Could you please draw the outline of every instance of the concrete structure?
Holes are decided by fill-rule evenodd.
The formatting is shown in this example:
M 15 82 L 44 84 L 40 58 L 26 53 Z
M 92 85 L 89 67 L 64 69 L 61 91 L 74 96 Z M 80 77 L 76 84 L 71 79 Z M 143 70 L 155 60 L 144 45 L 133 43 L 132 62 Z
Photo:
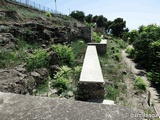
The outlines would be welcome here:
M 40 97 L 19 95 L 8 93 L 1 93 L 0 91 L 0 120 L 141 120 L 143 119 L 141 115 L 138 114 L 142 114 L 141 111 L 131 108 L 113 105 L 107 105 L 96 103 L 83 102 L 79 101 L 75 101 L 64 99 L 54 98 Z M 133 115 L 140 115 L 137 117 L 133 117 Z
M 81 31 L 83 36 L 87 43 L 90 42 L 91 42 L 92 38 L 92 32 L 91 27 L 78 27 Z
M 105 27 L 98 27 L 94 30 L 98 33 L 105 34 Z
M 98 54 L 102 55 L 105 54 L 106 54 L 107 44 L 107 40 L 106 39 L 102 39 L 100 43 L 88 43 L 88 45 L 91 45 L 96 46 Z
M 102 72 L 99 61 L 97 51 L 95 46 L 91 46 L 89 45 L 86 52 L 82 69 L 79 82 L 78 85 L 78 99 L 83 100 L 93 99 L 96 98 L 103 98 L 104 96 L 105 91 L 104 90 L 104 81 L 103 77 Z
M 78 81 L 83 82 L 93 82 L 104 83 L 102 72 L 99 61 L 96 48 L 95 46 L 88 46 L 87 49 L 85 56 L 82 70 L 80 78 L 80 80 Z

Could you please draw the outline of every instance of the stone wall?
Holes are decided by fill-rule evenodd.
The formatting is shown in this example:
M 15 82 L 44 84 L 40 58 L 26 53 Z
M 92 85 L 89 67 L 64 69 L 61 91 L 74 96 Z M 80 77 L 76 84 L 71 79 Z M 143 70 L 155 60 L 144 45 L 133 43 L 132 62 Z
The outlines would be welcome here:
M 94 30 L 98 33 L 105 34 L 105 27 L 98 27 Z
M 83 37 L 86 41 L 87 43 L 90 42 L 91 42 L 92 38 L 92 31 L 90 27 L 78 27 L 81 31 Z
M 105 92 L 104 87 L 104 83 L 96 83 L 92 82 L 94 83 L 84 82 L 79 82 L 78 85 L 78 91 L 77 89 L 78 94 L 77 99 L 82 100 L 97 99 L 103 99 L 104 97 Z
M 99 55 L 107 54 L 106 53 L 107 45 L 107 40 L 106 39 L 102 39 L 100 43 L 88 43 L 88 45 L 91 45 L 96 46 L 97 51 Z
M 106 53 L 107 45 L 102 43 L 88 43 L 88 45 L 91 45 L 96 46 L 97 52 L 99 55 L 107 54 Z

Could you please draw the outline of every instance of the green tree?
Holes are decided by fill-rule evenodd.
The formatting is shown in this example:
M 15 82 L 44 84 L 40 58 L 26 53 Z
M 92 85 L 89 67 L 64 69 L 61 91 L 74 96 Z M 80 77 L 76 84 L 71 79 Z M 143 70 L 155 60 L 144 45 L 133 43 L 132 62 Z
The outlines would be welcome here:
M 91 23 L 92 21 L 92 16 L 94 15 L 90 14 L 86 16 L 85 19 L 86 22 Z
M 101 15 L 97 17 L 96 22 L 98 27 L 105 27 L 105 22 L 107 22 L 107 18 L 106 18 L 102 15 Z
M 72 11 L 70 15 L 72 17 L 75 19 L 77 19 L 79 21 L 84 22 L 85 16 L 84 12 L 82 11 L 81 11 L 75 10 L 77 11 Z
M 97 22 L 97 17 L 99 16 L 96 15 L 92 17 L 92 22 Z
M 109 27 L 109 29 L 112 29 L 112 34 L 117 37 L 121 37 L 126 28 L 126 21 L 123 20 L 123 18 L 116 18 L 113 22 Z

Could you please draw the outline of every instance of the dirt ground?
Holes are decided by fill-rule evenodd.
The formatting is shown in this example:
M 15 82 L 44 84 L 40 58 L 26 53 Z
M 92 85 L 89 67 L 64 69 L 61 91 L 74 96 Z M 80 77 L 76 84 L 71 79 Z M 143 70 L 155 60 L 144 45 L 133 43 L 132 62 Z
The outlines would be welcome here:
M 128 55 L 129 54 L 125 53 L 125 50 L 123 50 L 121 55 L 123 60 L 125 63 L 129 68 L 132 74 L 130 78 L 126 79 L 127 89 L 128 92 L 126 93 L 130 93 L 127 97 L 129 102 L 130 100 L 133 107 L 134 106 L 138 106 L 136 107 L 144 109 L 147 113 L 148 112 L 150 108 L 150 110 L 154 110 L 159 117 L 160 115 L 160 97 L 159 99 L 160 93 L 158 93 L 157 89 L 153 86 L 151 84 L 147 79 L 146 75 L 146 71 L 144 69 L 140 69 L 138 68 L 136 63 L 131 59 L 127 57 Z M 144 93 L 140 95 L 138 96 L 140 97 L 134 97 L 134 95 L 133 94 L 136 94 L 136 90 L 135 93 L 132 92 L 132 93 L 128 91 L 132 91 L 133 90 L 133 82 L 134 78 L 136 78 L 137 77 L 141 77 L 147 85 L 147 89 L 146 93 Z M 150 103 L 150 107 L 149 105 Z

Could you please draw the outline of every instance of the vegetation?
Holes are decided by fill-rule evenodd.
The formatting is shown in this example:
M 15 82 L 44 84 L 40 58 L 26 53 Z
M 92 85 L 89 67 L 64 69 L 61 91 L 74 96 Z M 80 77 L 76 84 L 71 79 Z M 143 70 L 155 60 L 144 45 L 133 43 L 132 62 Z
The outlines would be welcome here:
M 28 54 L 27 63 L 27 69 L 30 71 L 36 68 L 42 68 L 43 67 L 48 68 L 49 58 L 48 60 L 49 56 L 49 55 L 46 50 L 36 50 L 32 53 L 34 54 Z
M 59 58 L 59 64 L 62 65 L 66 64 L 71 65 L 73 64 L 74 60 L 74 56 L 73 49 L 72 48 L 65 45 L 57 44 L 59 45 L 53 45 L 52 47 L 54 51 L 55 52 L 56 52 Z
M 123 33 L 127 32 L 129 31 L 127 27 L 126 29 L 126 21 L 123 20 L 123 18 L 117 18 L 113 21 L 108 21 L 108 19 L 102 15 L 96 16 L 98 15 L 92 16 L 94 15 L 90 14 L 86 16 L 85 15 L 83 11 L 72 11 L 70 15 L 72 17 L 75 19 L 76 19 L 81 22 L 85 23 L 87 26 L 91 26 L 92 27 L 95 22 L 97 25 L 97 27 L 104 27 L 105 29 L 105 31 L 107 31 L 111 30 L 111 34 L 112 34 L 117 37 L 122 37 Z
M 82 11 L 75 10 L 77 11 L 72 11 L 70 15 L 72 17 L 80 21 L 80 22 L 84 22 L 85 16 L 84 12 Z
M 46 12 L 45 15 L 50 18 L 51 17 L 52 17 L 51 13 L 50 12 Z
M 135 80 L 135 87 L 136 87 L 141 91 L 145 91 L 146 89 L 146 84 L 145 83 L 141 77 L 137 77 Z
M 99 43 L 101 42 L 101 39 L 99 34 L 95 32 L 93 32 L 93 41 Z
M 140 26 L 137 32 L 136 30 L 135 30 L 128 33 L 125 38 L 127 38 L 126 40 L 131 44 L 133 44 L 134 49 L 130 50 L 131 56 L 139 63 L 145 68 L 146 68 L 148 72 L 148 76 L 149 80 L 153 81 L 155 83 L 160 83 L 160 62 L 159 64 L 160 58 L 160 26 L 158 26 L 154 24 L 146 26 Z M 129 50 L 128 51 L 129 53 Z
M 121 99 L 122 96 L 125 96 L 126 92 L 126 83 L 125 85 L 124 80 L 126 76 L 121 73 L 124 68 L 128 69 L 127 68 L 122 62 L 121 55 L 121 53 L 120 55 L 122 47 L 121 44 L 122 43 L 124 44 L 123 48 L 125 48 L 125 42 L 121 39 L 116 39 L 118 38 L 110 40 L 109 39 L 107 46 L 107 52 L 106 54 L 99 57 L 100 63 L 102 67 L 102 71 L 103 73 L 104 79 L 107 79 L 106 83 L 108 84 L 105 87 L 105 95 L 106 99 L 110 99 L 118 102 L 120 98 Z M 119 92 L 120 91 L 122 92 Z

